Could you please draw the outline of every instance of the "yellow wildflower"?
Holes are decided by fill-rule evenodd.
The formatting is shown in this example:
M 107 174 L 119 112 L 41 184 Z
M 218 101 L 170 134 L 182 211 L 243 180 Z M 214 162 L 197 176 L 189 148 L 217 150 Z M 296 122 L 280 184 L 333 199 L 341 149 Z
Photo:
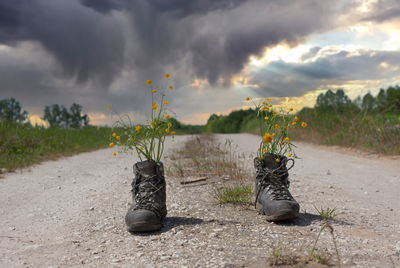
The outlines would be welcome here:
M 273 100 L 271 98 L 267 98 L 267 101 L 270 102 Z
M 110 108 L 110 105 L 107 105 L 107 110 L 111 109 Z
M 139 125 L 138 124 L 135 128 L 136 131 L 139 131 L 142 127 Z
M 151 80 L 147 80 L 146 83 L 149 85 L 152 83 Z
M 114 158 L 116 155 L 116 153 L 114 151 L 113 154 Z
M 288 154 L 288 157 L 291 157 L 292 155 L 293 154 Z
M 272 136 L 275 137 L 276 135 L 276 133 L 273 133 Z
M 280 161 L 279 157 L 278 159 L 277 157 L 276 162 L 279 163 Z
M 287 142 L 291 141 L 290 140 L 290 138 L 289 137 L 285 137 L 284 141 L 285 140 Z
M 170 77 L 169 73 L 166 73 L 165 76 L 166 80 L 167 79 Z
M 156 103 L 154 103 L 152 107 L 152 108 L 155 112 L 158 108 Z
M 112 142 L 108 145 L 111 147 L 115 146 L 114 145 L 114 143 Z
M 263 118 L 266 120 L 268 120 L 270 118 L 267 116 Z
M 165 100 L 164 103 L 165 104 L 169 104 L 169 101 Z
M 272 136 L 268 133 L 266 133 L 263 137 L 263 141 L 267 144 L 269 144 L 272 140 Z
M 118 135 L 115 133 L 113 133 L 112 136 L 115 137 Z
M 272 104 L 269 104 L 268 107 L 272 107 Z
M 293 126 L 297 124 L 297 122 L 293 122 L 291 123 Z
M 266 106 L 262 106 L 261 110 L 262 108 L 262 111 L 267 111 L 268 110 Z
M 262 105 L 265 105 L 267 103 L 264 101 L 263 100 Z
M 120 140 L 120 136 L 116 136 L 116 139 L 119 140 Z
M 263 148 L 263 153 L 264 153 L 268 150 L 266 148 Z
M 302 121 L 301 125 L 303 128 L 307 127 L 307 123 L 303 122 Z
M 166 119 L 169 119 L 170 117 L 169 113 L 168 115 L 167 113 L 165 116 Z
M 174 131 L 172 131 L 171 134 L 174 135 L 177 133 Z
M 169 89 L 173 90 L 175 88 L 173 86 L 169 86 Z
M 250 97 L 246 97 L 246 101 L 249 101 L 250 99 Z
M 277 124 L 275 124 L 275 128 L 278 129 L 281 127 Z
M 166 133 L 170 133 L 170 129 L 168 128 L 166 128 L 165 131 Z
M 272 111 L 274 116 L 278 113 L 276 111 Z
M 294 121 L 298 121 L 298 117 L 296 115 L 294 118 Z
M 155 89 L 153 89 L 152 92 L 155 93 L 158 91 Z

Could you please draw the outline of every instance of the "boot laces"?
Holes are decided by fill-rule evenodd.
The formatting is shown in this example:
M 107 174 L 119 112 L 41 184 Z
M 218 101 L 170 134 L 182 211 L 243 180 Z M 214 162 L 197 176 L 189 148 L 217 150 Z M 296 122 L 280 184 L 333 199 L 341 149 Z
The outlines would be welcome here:
M 135 189 L 137 189 L 135 197 L 135 203 L 136 201 L 135 209 L 146 209 L 150 210 L 155 211 L 157 212 L 159 208 L 158 209 L 155 205 L 155 201 L 154 196 L 158 191 L 162 189 L 162 184 L 160 182 L 158 174 L 152 176 L 144 178 L 142 176 L 142 179 L 138 182 L 136 182 Z
M 269 191 L 271 195 L 273 200 L 293 200 L 293 198 L 288 190 L 290 183 L 288 179 L 283 180 L 283 177 L 288 175 L 288 171 L 294 166 L 294 159 L 289 159 L 285 161 L 282 161 L 280 166 L 275 169 L 270 169 L 263 167 L 259 167 L 257 170 L 257 176 L 261 176 L 261 178 L 258 182 L 259 186 L 256 194 L 255 205 L 260 194 L 266 187 L 268 192 Z M 293 163 L 290 167 L 285 169 L 283 167 L 290 161 Z

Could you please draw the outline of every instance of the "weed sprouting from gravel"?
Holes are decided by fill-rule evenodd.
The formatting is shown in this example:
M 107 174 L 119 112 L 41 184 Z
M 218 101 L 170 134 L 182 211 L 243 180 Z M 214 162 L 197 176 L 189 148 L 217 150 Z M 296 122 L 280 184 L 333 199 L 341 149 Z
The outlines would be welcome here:
M 301 256 L 291 251 L 284 247 L 280 246 L 273 246 L 271 250 L 271 253 L 269 258 L 268 259 L 269 265 L 273 266 L 290 265 L 299 265 L 303 264 L 303 265 L 308 263 L 313 260 L 309 257 Z
M 317 243 L 320 237 L 320 236 L 325 229 L 329 229 L 330 234 L 335 248 L 335 252 L 338 260 L 338 267 L 340 268 L 341 266 L 341 261 L 339 251 L 338 249 L 333 226 L 332 227 L 331 222 L 337 214 L 335 214 L 336 208 L 330 209 L 331 208 L 323 209 L 324 208 L 319 209 L 314 206 L 314 207 L 319 214 L 323 223 L 323 224 L 318 233 L 317 237 L 311 250 L 311 257 L 317 261 L 319 263 L 323 264 L 327 264 L 329 261 L 329 259 L 325 257 L 315 253 Z

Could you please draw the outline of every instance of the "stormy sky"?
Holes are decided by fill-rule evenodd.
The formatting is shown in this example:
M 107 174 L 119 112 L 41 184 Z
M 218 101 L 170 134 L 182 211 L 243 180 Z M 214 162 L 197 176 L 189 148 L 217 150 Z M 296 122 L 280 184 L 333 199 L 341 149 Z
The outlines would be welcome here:
M 277 103 L 283 100 L 290 101 L 298 108 L 312 104 L 317 93 L 327 89 L 344 88 L 352 97 L 369 91 L 373 93 L 381 87 L 398 84 L 400 79 L 400 0 L 334 0 L 330 1 L 308 0 L 119 0 L 1 0 L 0 5 L 0 99 L 15 97 L 33 117 L 42 116 L 44 105 L 59 104 L 69 106 L 74 102 L 80 103 L 94 124 L 110 124 L 110 117 L 104 108 L 109 104 L 116 114 L 128 113 L 140 122 L 146 119 L 145 115 L 151 106 L 151 93 L 145 82 L 150 78 L 156 88 L 167 88 L 171 83 L 176 88 L 168 94 L 172 109 L 179 120 L 190 123 L 203 123 L 211 113 L 223 113 L 242 107 L 245 96 L 260 97 L 273 97 Z M 166 73 L 171 73 L 171 79 L 167 81 L 162 77 Z

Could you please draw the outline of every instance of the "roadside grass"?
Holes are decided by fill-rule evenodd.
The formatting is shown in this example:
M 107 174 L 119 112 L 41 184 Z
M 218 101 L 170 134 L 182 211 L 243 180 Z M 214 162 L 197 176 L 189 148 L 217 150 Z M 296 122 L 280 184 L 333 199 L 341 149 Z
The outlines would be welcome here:
M 101 148 L 107 147 L 112 130 L 111 128 L 103 127 L 88 126 L 81 129 L 46 128 L 41 126 L 33 126 L 21 124 L 15 124 L 7 122 L 0 122 L 0 173 L 5 172 L 12 171 L 18 168 L 23 168 L 42 161 L 56 159 L 62 156 L 67 156 L 82 152 L 92 151 Z
M 400 154 L 400 114 L 388 113 L 381 114 L 377 113 L 353 112 L 347 111 L 342 113 L 328 112 L 319 112 L 313 108 L 309 110 L 305 110 L 299 114 L 303 121 L 308 122 L 308 127 L 301 129 L 296 128 L 292 130 L 294 139 L 318 144 L 331 145 L 337 145 L 345 147 L 349 147 L 369 152 L 391 155 Z
M 211 194 L 215 200 L 222 204 L 230 203 L 235 204 L 248 204 L 253 195 L 253 191 L 252 186 L 248 183 L 250 179 L 254 177 L 252 170 L 248 167 L 245 155 L 237 152 L 238 148 L 234 146 L 230 140 L 227 140 L 223 143 L 218 142 L 216 138 L 212 135 L 203 134 L 190 138 L 180 149 L 176 150 L 168 157 L 172 161 L 166 175 L 182 177 L 188 176 L 193 177 L 201 177 L 205 176 L 214 181 L 218 181 L 219 186 L 214 186 Z
M 300 121 L 308 124 L 307 128 L 302 128 L 299 123 L 296 127 L 290 127 L 290 135 L 293 140 L 304 141 L 317 144 L 330 145 L 335 145 L 353 148 L 367 152 L 384 154 L 389 155 L 396 155 L 400 154 L 400 113 L 388 112 L 365 111 L 354 109 L 345 109 L 339 110 L 329 109 L 303 108 L 297 115 Z M 255 114 L 248 113 L 249 109 L 244 111 L 234 111 L 230 114 L 225 116 L 214 116 L 213 120 L 209 120 L 204 130 L 213 133 L 249 133 L 260 135 L 258 119 Z

